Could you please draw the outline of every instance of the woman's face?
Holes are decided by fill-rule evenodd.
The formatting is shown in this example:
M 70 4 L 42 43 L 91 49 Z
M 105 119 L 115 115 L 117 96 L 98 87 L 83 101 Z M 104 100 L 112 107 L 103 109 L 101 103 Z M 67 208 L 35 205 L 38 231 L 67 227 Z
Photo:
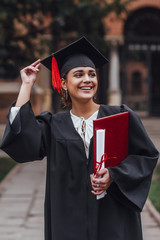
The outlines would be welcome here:
M 97 86 L 98 86 L 96 70 L 94 68 L 90 67 L 78 67 L 74 68 L 67 73 L 67 79 L 61 83 L 63 83 L 63 88 L 68 90 L 69 93 L 73 104 L 74 101 L 89 100 L 93 98 L 97 90 Z

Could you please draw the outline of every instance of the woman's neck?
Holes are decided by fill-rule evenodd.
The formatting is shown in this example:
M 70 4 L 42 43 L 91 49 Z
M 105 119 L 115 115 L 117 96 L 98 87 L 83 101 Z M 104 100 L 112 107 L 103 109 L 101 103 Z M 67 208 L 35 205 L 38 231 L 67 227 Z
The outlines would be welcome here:
M 74 103 L 72 101 L 72 110 L 71 110 L 73 114 L 79 117 L 85 117 L 83 118 L 87 119 L 95 112 L 99 109 L 99 105 L 93 102 L 94 101 L 88 101 L 90 102 L 82 103 L 84 104 L 78 102 Z

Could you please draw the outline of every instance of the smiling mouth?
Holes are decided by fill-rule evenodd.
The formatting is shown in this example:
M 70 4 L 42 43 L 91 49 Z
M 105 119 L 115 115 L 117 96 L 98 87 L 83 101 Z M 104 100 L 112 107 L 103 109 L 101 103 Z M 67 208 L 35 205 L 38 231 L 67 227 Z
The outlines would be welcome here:
M 94 87 L 92 86 L 88 87 L 78 87 L 82 90 L 90 90 Z

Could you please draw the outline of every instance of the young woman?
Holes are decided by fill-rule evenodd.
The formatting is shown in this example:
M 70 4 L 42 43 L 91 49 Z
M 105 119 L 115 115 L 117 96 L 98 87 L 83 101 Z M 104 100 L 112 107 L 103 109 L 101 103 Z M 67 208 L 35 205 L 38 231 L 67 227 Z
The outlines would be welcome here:
M 29 161 L 40 160 L 47 156 L 47 171 L 45 205 L 45 240 L 138 240 L 142 240 L 142 235 L 140 213 L 143 207 L 148 194 L 153 170 L 156 164 L 158 157 L 158 152 L 149 138 L 141 122 L 136 114 L 125 105 L 117 106 L 107 106 L 94 103 L 93 98 L 96 93 L 98 84 L 96 69 L 108 61 L 84 38 L 83 38 L 40 62 L 52 70 L 57 69 L 55 58 L 57 62 L 61 77 L 61 82 L 56 82 L 58 77 L 57 72 L 53 78 L 53 83 L 60 92 L 62 87 L 65 92 L 68 92 L 71 102 L 71 110 L 64 113 L 53 114 L 45 112 L 38 116 L 34 116 L 30 102 L 30 97 L 32 88 L 36 80 L 36 76 L 39 70 L 40 60 L 21 70 L 22 84 L 17 101 L 11 108 L 9 114 L 9 119 L 0 149 L 2 149 L 18 162 L 25 162 Z M 123 160 L 119 166 L 115 167 L 104 168 L 94 175 L 93 156 L 93 120 L 98 118 L 129 111 L 129 155 Z M 99 195 L 107 190 L 107 194 L 98 201 L 95 195 Z

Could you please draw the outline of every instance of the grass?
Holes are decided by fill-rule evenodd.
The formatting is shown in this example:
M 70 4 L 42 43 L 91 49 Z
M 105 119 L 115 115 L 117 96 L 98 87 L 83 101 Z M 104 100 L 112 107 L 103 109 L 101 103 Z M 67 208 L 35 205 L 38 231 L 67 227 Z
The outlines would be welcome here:
M 155 170 L 155 174 L 159 176 L 160 178 L 160 164 L 158 164 Z
M 160 164 L 156 167 L 155 172 L 155 177 L 156 175 L 155 179 L 152 180 L 151 186 L 149 194 L 149 198 L 154 206 L 160 214 Z
M 0 182 L 3 180 L 8 173 L 17 163 L 15 161 L 8 157 L 0 157 Z

